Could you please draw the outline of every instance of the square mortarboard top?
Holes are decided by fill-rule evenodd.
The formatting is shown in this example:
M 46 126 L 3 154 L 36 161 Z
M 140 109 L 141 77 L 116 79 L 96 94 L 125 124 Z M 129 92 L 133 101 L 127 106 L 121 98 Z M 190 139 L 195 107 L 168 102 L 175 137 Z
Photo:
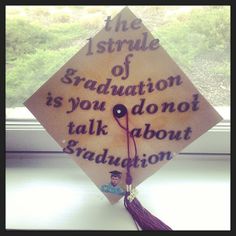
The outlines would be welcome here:
M 111 177 L 114 177 L 112 176 L 117 177 L 121 178 L 122 173 L 116 170 L 108 172 L 111 173 Z
M 42 125 L 61 147 L 64 153 L 70 154 L 73 159 L 99 188 L 106 181 L 109 174 L 121 178 L 119 186 L 126 189 L 126 178 L 121 179 L 122 173 L 124 178 L 129 167 L 132 178 L 132 187 L 136 187 L 146 179 L 157 171 L 187 146 L 220 121 L 223 119 L 194 86 L 190 80 L 167 53 L 161 45 L 158 38 L 154 38 L 140 20 L 126 6 L 120 13 L 111 20 L 107 21 L 110 27 L 105 27 L 98 33 L 76 54 L 24 103 Z M 109 47 L 103 51 L 100 46 L 105 42 L 110 42 L 111 38 L 115 42 L 122 42 L 115 52 L 111 53 Z M 134 161 L 129 162 L 127 142 L 128 135 L 127 131 L 135 138 L 135 142 L 130 143 L 130 154 L 134 154 L 137 146 L 137 155 L 129 157 Z M 102 192 L 112 204 L 118 201 L 124 195 L 109 194 Z M 123 110 L 118 108 L 114 114 L 114 108 L 121 104 L 126 107 L 126 117 L 123 117 Z M 129 30 L 125 31 L 119 27 L 122 20 L 130 26 Z M 122 127 L 128 127 L 126 119 L 129 112 L 131 130 L 124 131 Z M 127 77 L 124 81 L 122 75 L 126 69 Z M 118 119 L 122 126 L 118 124 Z M 124 68 L 123 61 L 126 63 Z

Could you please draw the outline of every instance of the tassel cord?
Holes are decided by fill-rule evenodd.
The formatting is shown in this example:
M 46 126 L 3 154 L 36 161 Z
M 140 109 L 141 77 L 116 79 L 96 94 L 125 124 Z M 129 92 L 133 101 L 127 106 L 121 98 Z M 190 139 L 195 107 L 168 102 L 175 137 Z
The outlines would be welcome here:
M 128 140 L 129 136 L 127 135 L 130 135 L 132 139 L 134 146 L 135 156 L 137 156 L 137 146 L 134 138 L 130 131 L 128 129 L 127 130 L 128 124 L 126 128 L 123 126 L 117 118 L 118 117 L 114 116 L 115 119 L 118 124 L 122 129 L 126 131 L 127 137 Z M 128 123 L 128 113 L 126 116 L 126 123 Z M 128 159 L 131 159 L 129 155 L 128 154 Z
M 134 145 L 135 157 L 137 156 L 137 146 L 134 138 L 132 134 L 130 133 L 129 129 L 128 111 L 125 115 L 126 121 L 126 127 L 123 126 L 120 122 L 116 116 L 114 116 L 115 119 L 119 126 L 124 130 L 125 130 L 127 138 L 127 148 L 128 160 L 126 176 L 126 180 L 127 192 L 125 196 L 124 205 L 128 212 L 130 212 L 128 207 L 129 201 L 127 198 L 130 194 L 131 189 L 128 189 L 128 186 L 131 186 L 132 182 L 132 178 L 130 172 L 130 166 L 131 161 L 130 152 L 130 144 L 129 139 L 130 141 L 130 135 L 132 139 Z M 139 226 L 134 216 L 130 213 L 136 226 L 137 230 L 140 230 Z
M 143 230 L 161 230 L 165 231 L 168 230 L 172 230 L 172 229 L 156 217 L 150 213 L 147 209 L 144 208 L 135 196 L 132 190 L 132 177 L 130 171 L 131 166 L 130 147 L 130 138 L 131 136 L 134 146 L 134 150 L 135 152 L 134 157 L 138 156 L 137 155 L 137 146 L 133 135 L 130 133 L 129 128 L 129 122 L 128 113 L 127 111 L 125 115 L 126 121 L 126 127 L 123 126 L 115 115 L 113 114 L 116 121 L 121 128 L 126 131 L 127 143 L 127 148 L 128 162 L 126 172 L 126 186 L 127 188 L 124 200 L 124 205 L 125 207 L 132 217 L 135 224 L 138 230 L 142 229 Z

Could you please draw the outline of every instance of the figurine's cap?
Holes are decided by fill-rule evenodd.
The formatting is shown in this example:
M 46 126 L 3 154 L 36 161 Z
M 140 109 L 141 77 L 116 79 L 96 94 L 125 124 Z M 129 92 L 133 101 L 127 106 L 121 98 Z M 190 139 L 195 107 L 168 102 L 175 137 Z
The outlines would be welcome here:
M 121 178 L 122 172 L 120 172 L 116 170 L 108 172 L 111 173 L 111 177 L 114 177 L 112 176 L 117 177 Z

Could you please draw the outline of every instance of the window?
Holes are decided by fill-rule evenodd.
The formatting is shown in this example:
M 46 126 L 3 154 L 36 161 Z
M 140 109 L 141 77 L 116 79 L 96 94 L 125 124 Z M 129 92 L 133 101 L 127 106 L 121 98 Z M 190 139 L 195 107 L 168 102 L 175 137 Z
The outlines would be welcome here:
M 124 6 L 6 6 L 6 98 L 7 146 L 8 150 L 22 149 L 26 148 L 12 141 L 25 130 L 36 130 L 40 133 L 45 132 L 29 111 L 23 106 L 23 102 L 41 86 L 55 72 L 83 46 L 87 43 L 87 39 L 94 36 L 104 25 L 104 21 L 109 14 L 113 18 Z M 155 37 L 159 39 L 161 44 L 206 98 L 220 113 L 225 120 L 211 130 L 217 131 L 219 136 L 213 134 L 214 140 L 225 135 L 226 145 L 220 152 L 229 152 L 230 104 L 230 6 L 129 6 L 135 15 L 141 18 L 145 25 Z M 202 149 L 204 143 L 202 138 Z M 51 146 L 57 149 L 56 145 Z M 222 147 L 222 142 L 218 142 Z M 216 144 L 211 147 L 216 148 Z M 32 145 L 36 148 L 41 147 Z

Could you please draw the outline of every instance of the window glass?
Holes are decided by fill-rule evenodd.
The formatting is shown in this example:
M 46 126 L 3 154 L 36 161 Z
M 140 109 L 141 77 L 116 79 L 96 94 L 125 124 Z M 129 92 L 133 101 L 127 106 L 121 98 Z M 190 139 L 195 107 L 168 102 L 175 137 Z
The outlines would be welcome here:
M 68 60 L 87 43 L 87 39 L 93 36 L 104 27 L 107 16 L 114 16 L 125 6 L 6 6 L 6 96 L 7 118 L 33 118 L 29 111 L 24 107 L 23 102 L 31 95 L 46 81 Z M 129 6 L 136 16 L 141 18 L 145 26 L 148 28 L 155 38 L 159 38 L 161 44 L 180 67 L 184 71 L 199 90 L 213 106 L 220 107 L 230 107 L 230 6 Z

